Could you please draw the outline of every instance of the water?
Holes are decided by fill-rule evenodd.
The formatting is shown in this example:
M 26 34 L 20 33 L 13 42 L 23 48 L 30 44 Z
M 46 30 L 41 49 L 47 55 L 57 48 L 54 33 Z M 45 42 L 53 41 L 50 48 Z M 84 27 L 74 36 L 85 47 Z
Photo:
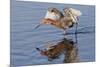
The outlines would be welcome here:
M 78 48 L 78 54 L 80 63 L 81 62 L 86 62 L 95 61 L 95 17 L 95 7 L 93 6 L 78 5 L 60 4 L 43 3 L 35 2 L 24 2 L 14 1 L 12 0 L 11 3 L 11 63 L 12 67 L 17 66 L 37 65 L 44 64 L 50 64 L 63 63 L 64 55 L 61 55 L 59 59 L 55 59 L 49 62 L 47 57 L 40 54 L 36 49 L 36 47 L 43 49 L 47 47 L 47 42 L 56 42 L 62 39 L 63 39 L 62 31 L 52 26 L 48 25 L 43 25 L 39 27 L 41 28 L 35 29 L 34 28 L 41 20 L 45 15 L 47 8 L 51 7 L 55 7 L 61 10 L 65 7 L 70 7 L 75 8 L 81 10 L 82 14 L 83 14 L 80 18 L 78 28 L 78 32 L 77 36 L 78 44 L 76 44 Z M 73 33 L 75 32 L 75 28 L 76 27 L 72 28 L 67 31 L 68 33 L 69 34 L 65 37 L 68 39 L 72 39 L 75 42 L 76 39 L 74 34 Z

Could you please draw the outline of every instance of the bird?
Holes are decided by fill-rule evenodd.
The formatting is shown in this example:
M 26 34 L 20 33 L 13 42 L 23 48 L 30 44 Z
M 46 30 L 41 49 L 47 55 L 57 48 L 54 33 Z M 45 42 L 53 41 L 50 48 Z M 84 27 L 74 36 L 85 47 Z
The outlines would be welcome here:
M 62 12 L 56 8 L 48 8 L 48 9 L 45 16 L 42 20 L 41 24 L 48 24 L 56 27 L 64 31 L 64 34 L 66 34 L 66 29 L 70 28 L 74 26 L 74 24 L 77 24 L 78 18 L 78 17 L 82 15 L 82 14 L 79 10 L 72 8 L 64 8 L 63 11 L 64 12 Z M 38 28 L 40 25 L 37 26 L 37 27 Z

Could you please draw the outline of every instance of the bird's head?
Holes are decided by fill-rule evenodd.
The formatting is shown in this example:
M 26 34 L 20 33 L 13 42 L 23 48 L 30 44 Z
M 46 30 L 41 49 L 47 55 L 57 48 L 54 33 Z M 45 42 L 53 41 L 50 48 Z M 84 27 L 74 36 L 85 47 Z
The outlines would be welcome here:
M 57 9 L 55 8 L 48 8 L 47 12 L 45 16 L 45 19 L 58 20 L 62 17 L 63 14 Z
M 58 9 L 54 8 L 48 8 L 47 12 L 46 13 L 45 17 L 42 21 L 43 24 L 52 24 L 53 25 L 56 21 L 60 20 L 60 19 L 63 15 Z

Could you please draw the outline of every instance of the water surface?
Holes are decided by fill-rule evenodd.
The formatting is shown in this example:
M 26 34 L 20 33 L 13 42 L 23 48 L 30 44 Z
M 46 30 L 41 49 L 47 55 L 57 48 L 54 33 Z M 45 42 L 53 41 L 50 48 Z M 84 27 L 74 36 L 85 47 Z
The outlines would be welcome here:
M 44 64 L 48 64 L 63 63 L 64 56 L 62 54 L 61 57 L 58 59 L 56 59 L 52 61 L 48 61 L 47 57 L 40 54 L 36 49 L 36 47 L 43 49 L 47 47 L 47 42 L 56 42 L 62 39 L 63 39 L 62 31 L 52 26 L 48 25 L 44 25 L 37 29 L 34 29 L 34 26 L 38 24 L 40 21 L 45 15 L 47 8 L 51 7 L 55 7 L 61 10 L 65 7 L 70 7 L 78 9 L 82 12 L 83 15 L 80 17 L 78 29 L 79 34 L 77 35 L 78 39 L 78 45 L 77 43 L 78 50 L 78 54 L 80 62 L 86 62 L 95 61 L 95 27 L 95 8 L 94 6 L 80 5 L 62 4 L 48 3 L 30 2 L 26 2 L 12 1 L 11 4 L 11 64 L 13 67 L 16 66 L 36 65 Z M 65 37 L 68 39 L 72 39 L 75 42 L 76 39 L 74 34 L 71 34 L 75 32 L 75 28 L 76 27 L 72 28 L 67 31 L 68 33 L 69 34 Z M 82 33 L 83 32 L 85 33 Z

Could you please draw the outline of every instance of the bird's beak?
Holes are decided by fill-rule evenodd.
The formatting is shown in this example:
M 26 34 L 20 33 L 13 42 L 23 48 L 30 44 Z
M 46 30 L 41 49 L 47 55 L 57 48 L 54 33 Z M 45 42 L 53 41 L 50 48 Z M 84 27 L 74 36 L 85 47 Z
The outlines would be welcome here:
M 48 24 L 46 19 L 42 19 L 40 23 L 34 27 L 36 28 L 35 29 L 39 28 L 42 24 Z
M 39 28 L 42 24 L 39 24 L 35 26 L 35 29 Z
M 35 29 L 39 28 L 44 22 L 44 18 L 42 21 L 41 19 L 41 22 L 35 26 Z

